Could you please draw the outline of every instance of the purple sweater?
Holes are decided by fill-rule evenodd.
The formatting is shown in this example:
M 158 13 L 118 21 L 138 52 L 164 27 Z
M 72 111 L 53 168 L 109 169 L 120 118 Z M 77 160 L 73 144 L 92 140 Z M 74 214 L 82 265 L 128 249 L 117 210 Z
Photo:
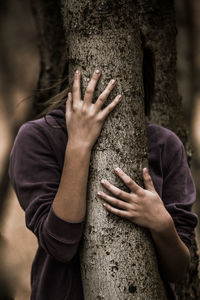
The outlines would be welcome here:
M 42 118 L 24 123 L 21 127 L 17 135 L 10 155 L 9 176 L 21 206 L 25 210 L 26 225 L 36 236 L 38 240 L 38 249 L 33 262 L 31 274 L 32 300 L 83 300 L 78 249 L 82 234 L 84 222 L 80 223 L 71 223 L 56 216 L 51 205 L 59 186 L 64 160 L 67 141 L 67 132 L 65 122 L 65 111 L 63 105 L 62 109 L 56 109 L 46 116 L 46 121 Z M 190 170 L 188 166 L 183 145 L 177 136 L 168 129 L 147 122 L 148 148 L 149 167 L 155 188 L 162 199 L 166 208 L 173 218 L 178 234 L 185 244 L 190 248 L 192 235 L 197 224 L 197 216 L 190 211 L 195 199 L 195 189 Z M 165 282 L 168 299 L 172 300 L 176 299 L 172 284 Z M 59 123 L 63 128 L 52 128 L 51 125 L 58 127 Z

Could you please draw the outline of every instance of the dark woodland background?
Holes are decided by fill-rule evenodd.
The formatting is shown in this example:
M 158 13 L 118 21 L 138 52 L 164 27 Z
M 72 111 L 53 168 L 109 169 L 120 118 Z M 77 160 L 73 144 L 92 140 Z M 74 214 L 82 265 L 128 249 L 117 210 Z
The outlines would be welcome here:
M 37 245 L 37 243 L 32 233 L 25 229 L 24 214 L 17 201 L 13 190 L 10 186 L 8 175 L 8 161 L 10 150 L 19 127 L 24 122 L 29 119 L 32 114 L 33 103 L 34 99 L 32 96 L 37 88 L 37 81 L 40 69 L 40 57 L 38 49 L 38 42 L 37 29 L 35 25 L 29 1 L 24 1 L 9 0 L 0 2 L 0 91 L 0 175 L 0 219 L 1 225 L 0 238 L 0 251 L 1 279 L 4 283 L 9 282 L 9 289 L 15 288 L 16 300 L 24 300 L 29 299 L 30 289 L 30 270 L 32 261 Z M 182 97 L 182 101 L 189 132 L 190 141 L 193 146 L 190 154 L 192 158 L 190 162 L 198 193 L 196 206 L 193 208 L 198 215 L 200 205 L 199 192 L 200 188 L 199 184 L 200 172 L 200 53 L 200 2 L 197 0 L 175 0 L 178 36 L 177 34 L 177 49 L 178 53 L 177 68 L 177 77 L 179 88 L 179 93 Z M 196 236 L 199 241 L 200 230 L 198 226 Z M 56 78 L 51 84 L 56 84 Z

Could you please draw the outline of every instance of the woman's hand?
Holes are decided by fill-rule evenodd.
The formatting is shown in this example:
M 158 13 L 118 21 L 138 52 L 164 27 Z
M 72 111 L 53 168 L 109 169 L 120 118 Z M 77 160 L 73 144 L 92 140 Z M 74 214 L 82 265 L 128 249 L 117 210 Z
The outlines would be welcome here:
M 144 181 L 145 189 L 141 187 L 133 180 L 120 169 L 118 167 L 115 171 L 116 173 L 123 181 L 130 190 L 130 194 L 118 188 L 110 183 L 106 180 L 102 180 L 101 182 L 108 191 L 112 193 L 112 196 L 109 195 L 101 191 L 97 194 L 103 199 L 107 201 L 104 204 L 105 208 L 110 212 L 119 216 L 125 218 L 138 225 L 145 227 L 149 229 L 153 232 L 159 232 L 163 231 L 169 227 L 167 226 L 171 226 L 172 219 L 171 217 L 165 208 L 163 203 L 156 191 L 153 184 L 151 177 L 148 173 L 146 168 L 143 169 L 143 177 Z
M 108 115 L 115 107 L 121 99 L 121 95 L 116 96 L 114 100 L 106 107 L 103 109 L 101 109 L 103 105 L 108 97 L 115 84 L 115 80 L 111 80 L 106 88 L 100 95 L 95 103 L 92 103 L 92 100 L 95 88 L 101 74 L 100 70 L 96 70 L 93 74 L 91 79 L 87 87 L 85 93 L 84 98 L 85 99 L 81 100 L 80 79 L 81 74 L 79 70 L 77 70 L 74 75 L 74 80 L 73 84 L 72 93 L 68 93 L 68 98 L 66 104 L 66 122 L 68 133 L 68 143 L 78 144 L 82 147 L 86 146 L 87 148 L 91 149 L 93 146 L 99 135 L 103 125 L 105 119 Z

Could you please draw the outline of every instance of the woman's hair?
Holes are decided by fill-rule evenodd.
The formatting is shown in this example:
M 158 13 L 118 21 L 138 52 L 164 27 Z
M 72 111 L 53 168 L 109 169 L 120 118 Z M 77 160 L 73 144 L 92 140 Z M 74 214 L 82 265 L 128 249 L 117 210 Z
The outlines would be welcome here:
M 38 114 L 37 114 L 35 118 L 39 118 L 43 116 L 45 117 L 46 115 L 47 114 L 53 110 L 62 106 L 65 104 L 67 96 L 69 91 L 69 87 L 63 88 L 60 92 L 55 95 L 51 97 L 46 101 L 42 103 L 42 107 L 46 107 Z M 53 87 L 51 87 L 47 89 L 51 89 Z

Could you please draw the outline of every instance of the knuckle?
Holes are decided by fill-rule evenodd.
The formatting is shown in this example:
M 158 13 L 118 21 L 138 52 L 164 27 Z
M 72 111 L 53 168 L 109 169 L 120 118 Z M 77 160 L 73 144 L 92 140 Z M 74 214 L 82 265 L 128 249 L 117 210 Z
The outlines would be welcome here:
M 116 190 L 116 193 L 117 197 L 121 198 L 122 194 L 123 193 L 119 190 Z
M 104 118 L 103 114 L 99 114 L 97 117 L 97 123 L 101 124 L 104 120 Z
M 113 110 L 114 106 L 113 104 L 110 104 L 107 109 L 108 109 L 109 114 L 112 110 Z
M 111 212 L 113 211 L 113 209 L 111 205 L 107 204 L 106 205 L 107 209 Z
M 88 94 L 92 94 L 93 93 L 93 89 L 91 87 L 87 87 L 85 93 Z
M 87 107 L 83 106 L 82 108 L 82 112 L 85 116 L 87 113 Z
M 108 87 L 104 90 L 104 92 L 103 93 L 105 98 L 106 96 L 106 99 L 109 95 L 111 91 L 111 89 L 112 88 Z
M 93 119 L 95 117 L 95 113 L 94 112 L 90 112 L 89 114 L 89 118 Z
M 113 107 L 110 103 L 105 109 L 107 115 L 112 111 Z
M 126 201 L 130 203 L 134 202 L 133 201 L 133 195 L 131 193 L 127 193 L 125 196 Z
M 78 111 L 80 110 L 80 105 L 77 103 L 73 103 L 73 111 L 77 112 Z
M 77 105 L 73 105 L 73 111 L 76 112 L 78 111 L 78 106 Z
M 106 92 L 110 93 L 112 90 L 114 86 L 111 84 L 109 84 L 106 89 Z
M 118 207 L 120 207 L 120 200 L 116 200 L 118 199 L 114 200 L 114 205 Z
M 126 180 L 126 184 L 129 186 L 133 185 L 132 184 L 132 182 L 131 178 L 127 178 Z
M 100 102 L 104 103 L 104 99 L 103 94 L 101 94 L 98 99 Z
M 94 118 L 95 116 L 96 115 L 94 110 L 90 109 L 91 110 L 87 110 L 86 113 L 87 113 L 89 118 Z
M 143 189 L 138 189 L 138 195 L 142 197 L 145 195 L 143 194 L 145 194 Z

